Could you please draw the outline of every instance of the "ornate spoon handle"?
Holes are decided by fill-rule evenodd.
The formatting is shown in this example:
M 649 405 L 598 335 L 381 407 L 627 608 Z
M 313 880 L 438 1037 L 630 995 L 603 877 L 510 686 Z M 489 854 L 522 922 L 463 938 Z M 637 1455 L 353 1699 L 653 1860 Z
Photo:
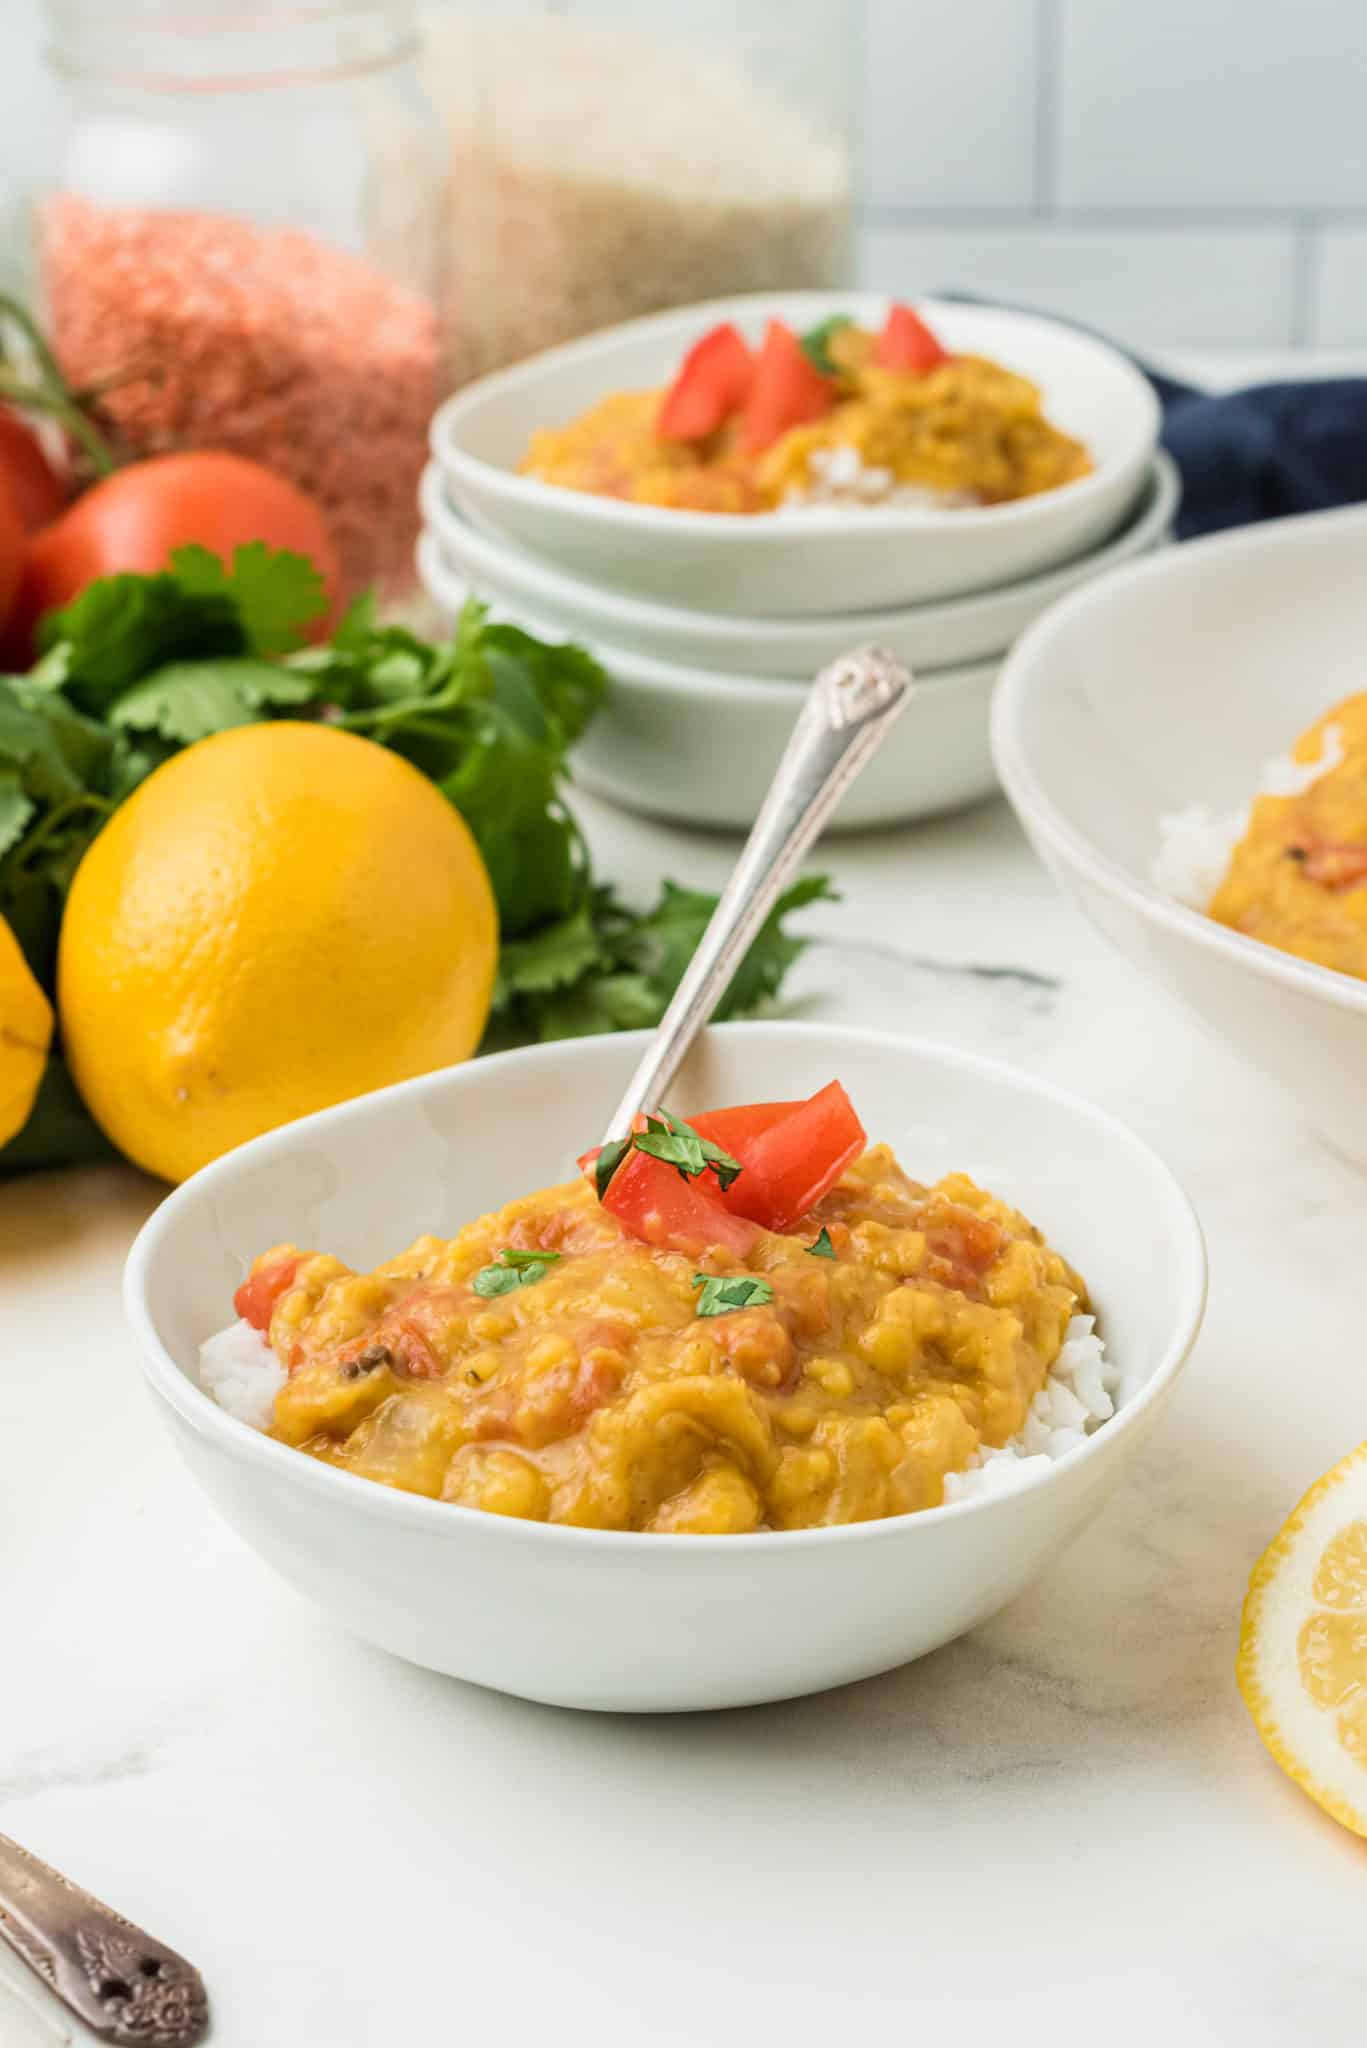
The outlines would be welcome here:
M 894 656 L 878 647 L 864 647 L 836 659 L 816 677 L 755 823 L 723 895 L 668 1008 L 605 1133 L 605 1142 L 625 1137 L 637 1112 L 658 1105 L 699 1031 L 706 1024 L 746 951 L 823 823 L 881 741 L 915 687 L 908 672 Z
M 56 1996 L 100 2040 L 143 2048 L 194 2048 L 208 2030 L 208 2002 L 203 1980 L 189 1963 L 5 1836 L 0 1834 L 0 1935 Z

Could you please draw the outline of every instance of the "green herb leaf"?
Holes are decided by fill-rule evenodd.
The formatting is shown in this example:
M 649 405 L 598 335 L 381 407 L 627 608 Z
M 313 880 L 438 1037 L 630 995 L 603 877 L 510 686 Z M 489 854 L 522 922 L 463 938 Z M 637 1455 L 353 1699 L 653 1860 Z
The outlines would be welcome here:
M 582 902 L 576 909 L 529 938 L 505 942 L 500 954 L 495 1006 L 500 1008 L 517 995 L 540 995 L 556 989 L 572 986 L 590 972 L 602 958 L 600 943 L 594 930 L 590 905 Z
M 596 1194 L 601 1202 L 613 1177 L 632 1146 L 632 1137 L 611 1140 L 600 1149 L 594 1168 Z
M 658 1116 L 647 1116 L 647 1132 L 634 1136 L 635 1149 L 676 1167 L 683 1178 L 698 1178 L 709 1166 L 715 1170 L 720 1187 L 724 1192 L 738 1177 L 742 1170 L 740 1162 L 712 1142 L 703 1138 L 690 1124 L 662 1110 Z
M 853 324 L 851 316 L 836 313 L 807 330 L 799 338 L 800 347 L 816 368 L 825 375 L 838 375 L 838 367 L 829 354 L 829 341 L 833 334 Z
M 698 1271 L 694 1276 L 694 1285 L 702 1289 L 694 1315 L 700 1318 L 714 1317 L 748 1307 L 767 1304 L 774 1299 L 774 1291 L 771 1285 L 762 1279 L 745 1275 L 727 1277 L 710 1275 Z
M 208 661 L 182 661 L 160 668 L 118 697 L 108 717 L 115 728 L 154 733 L 170 742 L 187 745 L 225 730 L 261 720 L 269 709 L 296 706 L 310 701 L 314 693 L 310 677 L 287 668 L 246 657 Z
M 211 551 L 195 545 L 180 548 L 171 555 L 172 572 L 186 598 L 201 602 L 225 601 L 233 606 L 247 651 L 261 656 L 284 653 L 300 645 L 307 627 L 322 616 L 328 603 L 324 579 L 308 557 L 286 550 L 273 550 L 260 540 L 236 547 L 230 569 Z
M 471 1281 L 473 1292 L 484 1298 L 495 1298 L 534 1283 L 543 1277 L 547 1267 L 560 1259 L 560 1253 L 509 1247 L 499 1251 L 496 1262 L 478 1270 Z
M 19 840 L 35 811 L 35 804 L 25 795 L 18 772 L 11 768 L 0 768 L 0 856 Z
M 829 1235 L 828 1229 L 823 1226 L 816 1240 L 806 1248 L 809 1254 L 835 1260 L 837 1255 Z

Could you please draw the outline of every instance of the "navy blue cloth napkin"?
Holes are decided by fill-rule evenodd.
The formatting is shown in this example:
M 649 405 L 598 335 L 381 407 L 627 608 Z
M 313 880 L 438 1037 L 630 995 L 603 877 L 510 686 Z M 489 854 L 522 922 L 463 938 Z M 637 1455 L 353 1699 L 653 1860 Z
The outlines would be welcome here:
M 1367 378 L 1310 379 L 1267 384 L 1215 395 L 1167 376 L 1126 349 L 1153 384 L 1164 412 L 1162 439 L 1182 474 L 1183 498 L 1175 528 L 1180 540 L 1258 521 L 1367 501 Z M 998 303 L 969 292 L 949 291 L 940 296 L 972 303 Z

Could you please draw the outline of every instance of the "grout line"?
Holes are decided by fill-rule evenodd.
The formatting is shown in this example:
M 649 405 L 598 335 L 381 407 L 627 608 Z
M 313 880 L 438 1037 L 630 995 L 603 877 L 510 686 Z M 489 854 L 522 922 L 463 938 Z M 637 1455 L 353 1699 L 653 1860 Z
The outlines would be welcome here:
M 1292 232 L 1329 226 L 1367 226 L 1367 209 L 1307 212 L 1289 208 L 1172 207 L 1168 208 L 1081 207 L 1042 212 L 1000 207 L 956 207 L 871 204 L 859 209 L 862 227 L 932 229 L 1031 228 L 1049 227 L 1064 232 L 1099 229 L 1156 231 L 1209 231 L 1213 229 Z
M 1034 215 L 1047 219 L 1057 211 L 1057 159 L 1058 65 L 1059 46 L 1057 0 L 1035 0 L 1036 10 L 1034 49 Z
M 1306 214 L 1298 219 L 1293 247 L 1290 340 L 1295 348 L 1309 345 L 1314 316 L 1314 301 L 1318 270 L 1318 241 L 1314 216 Z

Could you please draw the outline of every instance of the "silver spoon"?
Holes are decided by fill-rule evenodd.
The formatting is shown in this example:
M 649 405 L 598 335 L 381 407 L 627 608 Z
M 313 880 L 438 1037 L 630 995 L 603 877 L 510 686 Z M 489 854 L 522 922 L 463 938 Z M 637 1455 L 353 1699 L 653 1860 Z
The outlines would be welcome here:
M 658 1106 L 699 1032 L 708 1020 L 767 916 L 830 813 L 882 741 L 916 687 L 907 669 L 888 651 L 870 645 L 839 657 L 817 675 L 743 851 L 694 955 L 607 1128 L 604 1144 L 627 1137 L 639 1112 Z
M 58 1999 L 100 2040 L 140 2048 L 195 2048 L 208 2029 L 208 1999 L 200 1974 L 177 1953 L 151 1937 L 9 1839 L 0 1834 L 0 1935 Z

